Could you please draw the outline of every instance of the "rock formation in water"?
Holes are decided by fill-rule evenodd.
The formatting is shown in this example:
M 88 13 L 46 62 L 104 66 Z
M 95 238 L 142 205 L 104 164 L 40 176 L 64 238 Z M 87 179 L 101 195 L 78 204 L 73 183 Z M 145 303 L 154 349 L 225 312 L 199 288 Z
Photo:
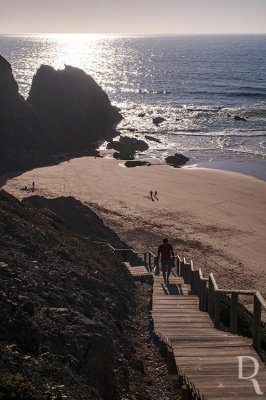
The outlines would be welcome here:
M 54 156 L 64 152 L 66 157 L 89 154 L 96 147 L 95 142 L 100 139 L 113 137 L 116 133 L 114 127 L 122 118 L 117 109 L 111 105 L 107 95 L 93 79 L 82 70 L 68 66 L 63 70 L 57 71 L 48 66 L 41 66 L 34 77 L 29 97 L 27 101 L 19 94 L 17 84 L 12 74 L 11 65 L 0 55 L 0 171 L 29 168 L 47 164 L 55 161 Z
M 118 159 L 127 160 L 135 159 L 134 158 L 136 151 L 143 151 L 147 150 L 149 146 L 148 145 L 145 141 L 130 137 L 125 136 L 121 136 L 119 141 L 111 141 L 107 146 L 108 149 L 114 149 L 118 151 L 113 156 Z
M 169 156 L 165 158 L 165 161 L 170 165 L 177 168 L 182 166 L 186 164 L 187 161 L 189 161 L 189 158 L 181 154 L 177 153 L 173 156 Z
M 160 126 L 158 125 L 165 121 L 165 118 L 161 117 L 157 117 L 153 118 L 153 122 L 156 126 Z

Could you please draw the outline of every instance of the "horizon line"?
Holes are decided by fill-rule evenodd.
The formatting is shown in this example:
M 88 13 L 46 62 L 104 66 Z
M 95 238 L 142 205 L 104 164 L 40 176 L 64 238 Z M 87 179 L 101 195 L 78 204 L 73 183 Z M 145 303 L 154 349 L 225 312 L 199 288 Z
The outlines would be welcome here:
M 14 33 L 6 32 L 0 32 L 0 35 L 100 35 L 127 36 L 131 35 L 132 36 L 173 36 L 196 35 L 266 35 L 266 32 L 210 32 L 187 32 L 179 33 L 181 32 L 171 33 L 133 33 L 128 32 L 128 33 L 124 32 L 118 33 L 120 32 L 110 32 L 106 33 L 102 32 L 18 32 Z

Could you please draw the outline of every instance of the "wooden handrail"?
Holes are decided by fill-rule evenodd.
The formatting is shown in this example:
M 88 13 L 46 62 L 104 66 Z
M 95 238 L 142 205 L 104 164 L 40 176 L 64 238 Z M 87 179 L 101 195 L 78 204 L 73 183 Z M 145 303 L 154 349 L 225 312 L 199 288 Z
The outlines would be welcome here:
M 184 277 L 184 282 L 190 284 L 192 293 L 198 295 L 200 302 L 200 311 L 208 311 L 210 315 L 213 319 L 215 328 L 219 329 L 220 325 L 220 317 L 221 299 L 222 295 L 231 295 L 230 316 L 230 331 L 233 333 L 237 333 L 237 319 L 238 297 L 239 295 L 254 296 L 253 315 L 253 345 L 257 352 L 260 353 L 261 331 L 261 309 L 266 310 L 266 302 L 260 292 L 255 290 L 251 290 L 223 289 L 219 288 L 212 272 L 208 277 L 204 277 L 201 268 L 197 269 L 194 269 L 194 265 L 192 260 L 188 263 L 185 258 L 181 259 L 179 256 L 175 256 L 177 263 L 177 275 Z M 130 248 L 124 249 L 117 249 L 108 243 L 95 241 L 94 243 L 109 246 L 114 251 L 130 251 L 136 255 L 142 255 L 144 260 L 145 265 L 148 271 L 152 272 L 152 256 L 154 263 L 155 254 L 149 251 L 137 252 Z

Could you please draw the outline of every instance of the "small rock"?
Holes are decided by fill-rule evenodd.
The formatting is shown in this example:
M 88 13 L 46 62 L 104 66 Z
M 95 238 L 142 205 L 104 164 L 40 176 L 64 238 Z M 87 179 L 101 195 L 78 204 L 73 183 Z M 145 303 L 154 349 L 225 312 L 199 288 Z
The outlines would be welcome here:
M 141 118 L 145 116 L 145 113 L 141 113 L 137 115 L 139 116 L 137 117 L 141 117 Z
M 247 121 L 247 119 L 236 115 L 235 117 L 234 115 L 234 120 L 239 121 Z
M 153 123 L 157 126 L 166 120 L 164 119 L 166 118 L 160 117 L 157 117 L 153 118 Z
M 160 143 L 161 143 L 161 140 L 157 138 L 151 137 L 153 136 L 145 135 L 145 137 L 147 140 L 154 141 Z

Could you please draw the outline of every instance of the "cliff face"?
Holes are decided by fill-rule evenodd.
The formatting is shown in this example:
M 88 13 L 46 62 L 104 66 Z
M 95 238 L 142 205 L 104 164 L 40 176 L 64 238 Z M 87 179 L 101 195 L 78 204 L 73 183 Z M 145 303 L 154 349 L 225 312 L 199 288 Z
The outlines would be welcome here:
M 0 56 L 0 170 L 5 170 L 12 167 L 12 161 L 15 169 L 18 165 L 22 165 L 28 159 L 27 152 L 28 146 L 31 146 L 32 158 L 36 144 L 35 135 L 37 131 L 38 136 L 42 137 L 42 131 L 39 118 L 35 114 L 31 107 L 27 104 L 22 96 L 18 92 L 18 86 L 14 78 L 13 78 L 11 66 L 4 58 Z M 21 163 L 17 163 L 17 158 L 21 159 Z
M 68 66 L 62 71 L 57 71 L 48 66 L 41 66 L 34 77 L 31 90 L 27 102 L 18 92 L 18 86 L 12 74 L 11 65 L 0 55 L 0 171 L 29 168 L 43 165 L 54 162 L 54 156 L 60 153 L 64 153 L 69 157 L 87 154 L 94 148 L 96 140 L 115 136 L 114 127 L 122 118 L 117 109 L 111 105 L 107 95 L 93 79 L 82 70 Z

